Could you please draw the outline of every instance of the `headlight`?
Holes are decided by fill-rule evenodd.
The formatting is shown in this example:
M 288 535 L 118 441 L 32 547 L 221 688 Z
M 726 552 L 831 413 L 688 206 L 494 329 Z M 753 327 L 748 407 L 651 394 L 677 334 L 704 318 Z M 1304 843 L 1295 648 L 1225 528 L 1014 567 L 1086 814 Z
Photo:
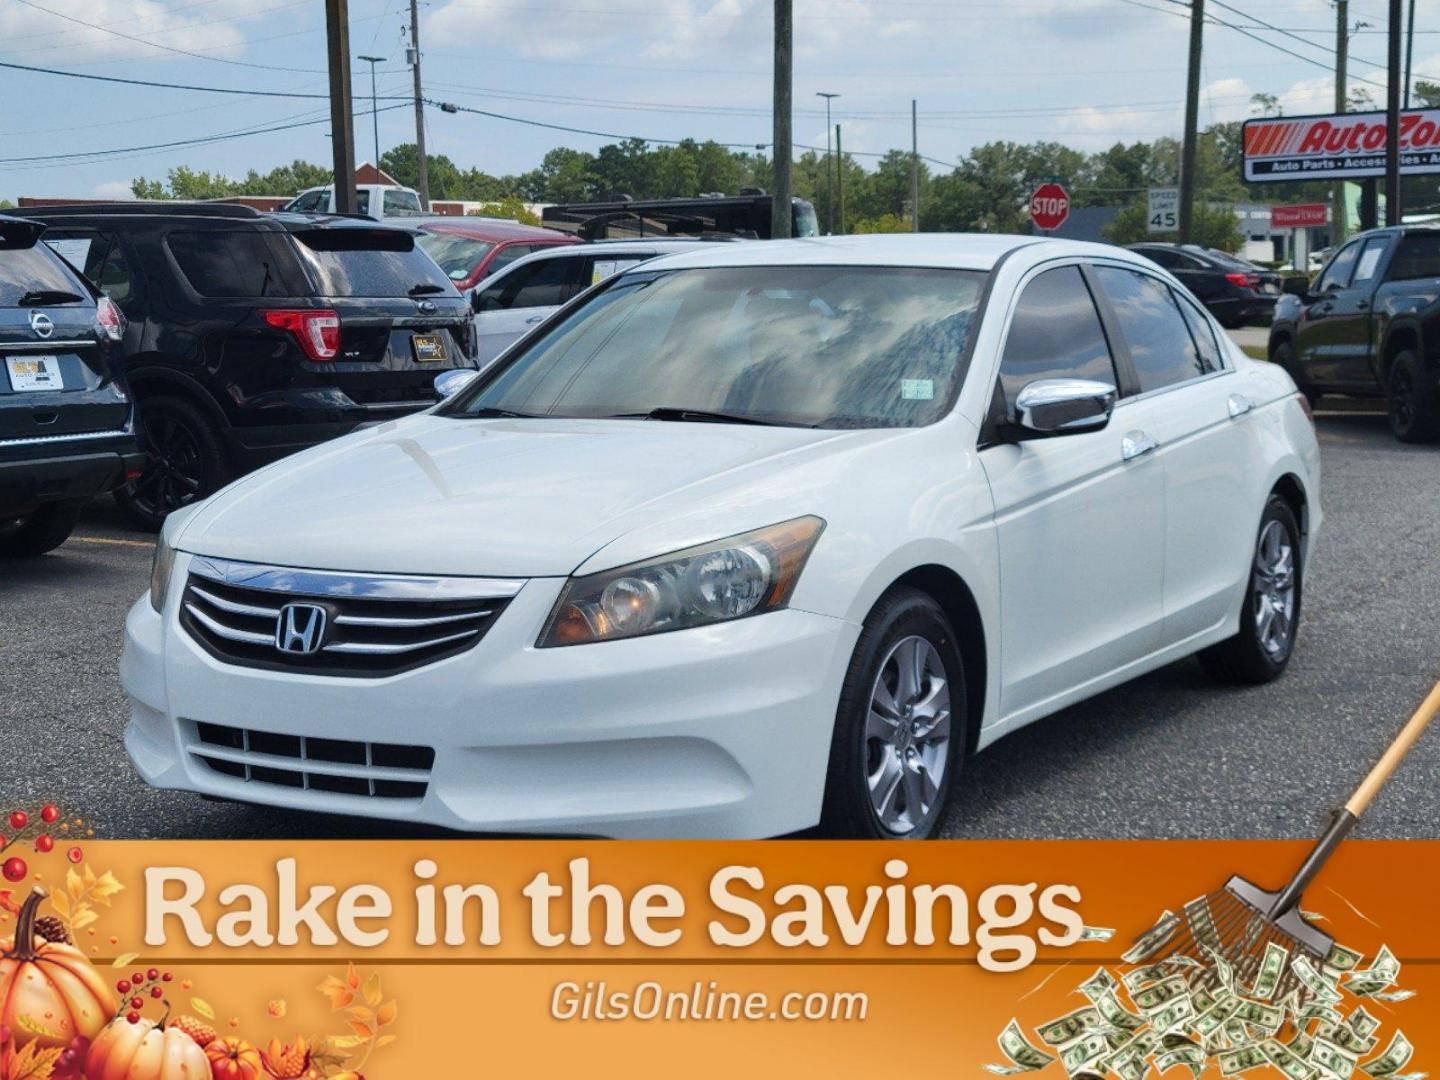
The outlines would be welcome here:
M 154 553 L 150 586 L 150 603 L 157 612 L 163 613 L 166 601 L 176 553 L 167 538 L 168 529 L 162 529 L 157 541 Z
M 779 609 L 787 604 L 810 553 L 824 526 L 824 521 L 811 515 L 641 562 L 568 581 L 536 646 L 551 647 L 621 639 L 694 627 Z

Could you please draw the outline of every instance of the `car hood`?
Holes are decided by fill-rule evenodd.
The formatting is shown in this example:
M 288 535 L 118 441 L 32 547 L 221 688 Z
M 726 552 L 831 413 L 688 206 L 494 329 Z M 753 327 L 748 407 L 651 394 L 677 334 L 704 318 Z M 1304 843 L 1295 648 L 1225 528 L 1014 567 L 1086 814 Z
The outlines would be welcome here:
M 888 434 L 724 424 L 556 419 L 459 419 L 422 415 L 368 429 L 291 457 L 235 482 L 200 506 L 173 538 L 177 549 L 195 554 L 288 566 L 356 571 L 521 577 L 568 575 L 603 547 L 634 528 L 721 506 L 745 507 L 733 493 L 825 455 L 827 444 Z

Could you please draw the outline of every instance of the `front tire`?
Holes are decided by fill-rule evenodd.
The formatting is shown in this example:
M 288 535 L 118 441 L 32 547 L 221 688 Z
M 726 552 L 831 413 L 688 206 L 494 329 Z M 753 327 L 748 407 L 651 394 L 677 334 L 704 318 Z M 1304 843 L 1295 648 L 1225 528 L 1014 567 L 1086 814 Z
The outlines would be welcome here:
M 18 558 L 39 556 L 57 548 L 67 540 L 75 528 L 83 506 L 81 500 L 45 504 L 31 514 L 6 528 L 0 528 L 0 557 Z
M 1392 432 L 1399 441 L 1407 443 L 1425 443 L 1440 438 L 1440 397 L 1432 377 L 1427 378 L 1423 365 L 1416 353 L 1406 350 L 1397 355 L 1391 366 L 1387 382 L 1388 417 Z
M 157 532 L 168 514 L 213 493 L 230 480 L 231 471 L 222 438 L 214 423 L 197 407 L 179 397 L 161 396 L 139 403 L 141 442 L 147 456 L 144 473 L 115 492 L 115 500 L 140 527 Z
M 827 836 L 857 839 L 924 839 L 934 835 L 942 819 L 968 748 L 968 714 L 964 666 L 954 631 L 941 607 L 927 594 L 906 586 L 887 591 L 867 618 L 842 685 L 820 826 Z
M 1301 609 L 1303 571 L 1300 527 L 1292 509 L 1282 496 L 1271 494 L 1262 517 L 1237 634 L 1199 653 L 1200 664 L 1217 681 L 1236 684 L 1260 685 L 1276 678 L 1285 670 L 1293 653 Z

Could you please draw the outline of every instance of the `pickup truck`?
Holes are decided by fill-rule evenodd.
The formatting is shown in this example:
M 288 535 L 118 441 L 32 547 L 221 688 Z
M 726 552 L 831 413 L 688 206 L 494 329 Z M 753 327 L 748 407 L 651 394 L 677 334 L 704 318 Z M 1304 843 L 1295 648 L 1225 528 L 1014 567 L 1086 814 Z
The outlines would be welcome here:
M 357 188 L 357 213 L 379 220 L 400 217 L 427 217 L 422 208 L 418 193 L 412 188 L 383 184 L 359 184 Z M 284 211 L 307 213 L 336 213 L 334 186 L 308 188 L 282 207 Z
M 1267 348 L 1270 358 L 1288 371 L 1300 389 L 1313 401 L 1324 393 L 1385 399 L 1392 431 L 1403 442 L 1428 442 L 1440 438 L 1440 229 L 1428 227 L 1393 227 L 1362 232 L 1335 252 L 1312 286 L 1302 281 L 1286 282 L 1287 293 L 1277 303 Z

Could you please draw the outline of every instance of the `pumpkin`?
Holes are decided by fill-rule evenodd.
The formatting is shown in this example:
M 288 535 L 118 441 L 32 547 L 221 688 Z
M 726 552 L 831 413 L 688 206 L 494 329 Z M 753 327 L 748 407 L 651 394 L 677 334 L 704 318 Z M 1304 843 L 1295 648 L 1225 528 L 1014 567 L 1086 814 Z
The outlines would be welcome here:
M 87 1080 L 211 1080 L 211 1065 L 205 1051 L 187 1034 L 180 1029 L 146 1019 L 133 1023 L 122 1017 L 113 1021 L 100 1033 L 91 1046 L 86 1062 L 85 1073 Z
M 205 1050 L 214 1080 L 262 1080 L 265 1075 L 262 1070 L 260 1053 L 254 1046 L 236 1037 L 216 1038 L 206 1045 Z
M 116 1002 L 109 988 L 79 949 L 67 944 L 49 941 L 35 933 L 37 910 L 46 893 L 37 886 L 22 906 L 13 940 L 0 943 L 0 1026 L 10 1029 L 16 1050 L 34 1039 L 42 1047 L 66 1047 L 78 1036 L 93 1040 L 116 1010 Z

